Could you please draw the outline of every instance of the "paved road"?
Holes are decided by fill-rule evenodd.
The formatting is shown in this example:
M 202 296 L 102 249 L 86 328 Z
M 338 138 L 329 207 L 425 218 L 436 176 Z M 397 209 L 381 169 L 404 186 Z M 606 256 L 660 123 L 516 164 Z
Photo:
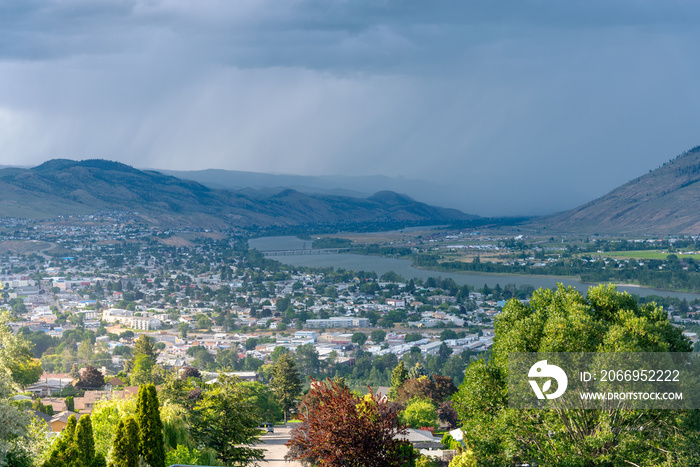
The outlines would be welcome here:
M 282 467 L 300 467 L 302 463 L 296 462 L 285 462 L 284 457 L 287 451 L 285 444 L 290 437 L 291 429 L 283 426 L 274 426 L 275 433 L 268 433 L 260 439 L 265 443 L 255 446 L 266 450 L 265 457 L 265 461 L 259 463 L 261 466 Z

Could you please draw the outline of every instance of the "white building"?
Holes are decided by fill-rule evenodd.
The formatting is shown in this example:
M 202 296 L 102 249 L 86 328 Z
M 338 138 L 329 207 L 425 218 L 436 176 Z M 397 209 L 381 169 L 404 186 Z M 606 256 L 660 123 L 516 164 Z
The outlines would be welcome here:
M 370 327 L 370 320 L 367 318 L 343 317 L 332 317 L 327 319 L 308 319 L 306 322 L 306 327 L 313 328 L 324 328 L 347 327 Z
M 134 316 L 134 312 L 130 310 L 118 309 L 110 309 L 103 311 L 102 320 L 111 323 L 118 323 L 123 324 L 134 329 L 145 330 L 149 330 L 160 329 L 161 325 L 161 321 L 158 319 L 153 317 L 151 313 L 141 313 L 142 316 Z
M 312 339 L 314 343 L 317 341 L 317 333 L 314 331 L 296 331 L 294 335 L 295 339 Z

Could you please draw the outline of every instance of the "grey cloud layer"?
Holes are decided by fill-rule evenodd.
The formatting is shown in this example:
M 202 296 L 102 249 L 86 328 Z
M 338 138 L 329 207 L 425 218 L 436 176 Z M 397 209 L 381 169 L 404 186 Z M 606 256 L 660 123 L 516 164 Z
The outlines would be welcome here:
M 34 164 L 53 157 L 105 157 L 140 166 L 179 169 L 221 168 L 306 174 L 381 174 L 437 180 L 445 187 L 443 204 L 482 214 L 544 213 L 569 208 L 602 193 L 698 143 L 698 34 L 694 30 L 700 8 L 689 2 L 499 2 L 223 1 L 29 1 L 1 2 L 0 13 L 0 164 Z

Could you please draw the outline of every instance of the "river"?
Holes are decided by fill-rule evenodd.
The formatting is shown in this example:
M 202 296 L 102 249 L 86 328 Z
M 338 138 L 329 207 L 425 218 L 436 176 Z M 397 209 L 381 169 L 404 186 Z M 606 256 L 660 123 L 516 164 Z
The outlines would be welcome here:
M 502 287 L 507 284 L 524 285 L 531 285 L 537 288 L 555 288 L 558 282 L 568 286 L 573 286 L 584 294 L 590 285 L 568 277 L 506 274 L 465 273 L 455 273 L 420 269 L 413 267 L 410 260 L 342 253 L 302 254 L 304 250 L 311 250 L 312 240 L 304 240 L 291 236 L 280 236 L 278 237 L 264 237 L 249 240 L 249 246 L 263 252 L 267 251 L 284 250 L 289 251 L 298 250 L 300 254 L 289 254 L 270 257 L 279 262 L 296 266 L 341 268 L 350 270 L 374 272 L 379 276 L 387 272 L 392 271 L 407 279 L 416 278 L 440 277 L 453 279 L 458 284 L 482 288 L 485 284 L 494 288 L 498 283 Z M 667 291 L 635 286 L 618 286 L 618 290 L 641 296 L 655 295 L 685 298 L 690 301 L 700 298 L 700 294 Z

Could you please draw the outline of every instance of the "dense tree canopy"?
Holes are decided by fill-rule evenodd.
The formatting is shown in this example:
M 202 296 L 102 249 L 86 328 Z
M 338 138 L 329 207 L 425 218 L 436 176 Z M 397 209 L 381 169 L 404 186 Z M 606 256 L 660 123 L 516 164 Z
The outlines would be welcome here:
M 652 304 L 639 306 L 629 294 L 617 292 L 613 286 L 591 287 L 585 297 L 574 289 L 561 287 L 555 290 L 540 289 L 533 294 L 528 306 L 516 300 L 509 301 L 495 323 L 495 337 L 490 361 L 474 361 L 467 369 L 464 381 L 453 398 L 467 443 L 473 449 L 478 465 L 489 466 L 512 465 L 519 462 L 574 466 L 601 465 L 620 466 L 697 465 L 697 416 L 694 411 L 568 410 L 515 410 L 507 407 L 507 387 L 508 355 L 512 352 L 688 352 L 692 348 L 681 332 L 669 322 L 665 312 Z
M 405 410 L 401 414 L 401 421 L 410 427 L 415 428 L 430 427 L 437 428 L 437 408 L 434 402 L 430 399 L 422 399 L 417 397 L 410 400 L 407 405 Z
M 252 388 L 242 386 L 238 378 L 220 374 L 217 383 L 210 389 L 203 393 L 202 399 L 195 405 L 190 417 L 192 434 L 198 444 L 214 449 L 220 462 L 224 465 L 245 465 L 264 458 L 262 450 L 252 447 L 260 437 L 261 433 L 258 427 L 261 422 L 258 411 L 251 404 L 247 398 L 250 394 Z
M 314 345 L 309 343 L 298 346 L 295 350 L 294 357 L 296 363 L 301 373 L 306 376 L 315 375 L 320 371 L 320 364 L 319 355 Z
M 67 424 L 60 436 L 53 444 L 48 459 L 44 462 L 43 467 L 106 467 L 105 457 L 102 454 L 96 453 L 91 418 L 89 414 L 83 414 L 77 422 L 75 415 L 71 415 L 68 419 Z
M 264 423 L 273 423 L 281 420 L 283 417 L 282 409 L 273 391 L 267 386 L 259 382 L 256 381 L 252 382 L 241 382 L 238 385 L 247 403 L 251 406 L 259 420 Z

